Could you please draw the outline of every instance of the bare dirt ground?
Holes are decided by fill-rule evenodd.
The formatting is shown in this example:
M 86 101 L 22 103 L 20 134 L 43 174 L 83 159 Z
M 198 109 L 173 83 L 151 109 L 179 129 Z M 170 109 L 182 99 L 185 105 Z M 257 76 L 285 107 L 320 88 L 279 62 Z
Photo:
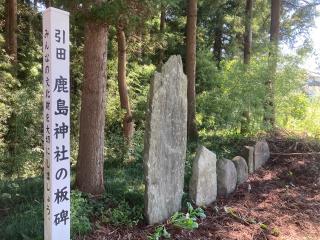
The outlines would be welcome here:
M 203 240 L 207 239 L 226 240 L 258 240 L 266 239 L 271 240 L 275 239 L 292 240 L 320 240 L 320 153 L 307 143 L 280 139 L 281 137 L 274 136 L 269 142 L 272 154 L 269 163 L 249 177 L 247 182 L 239 186 L 235 193 L 227 199 L 218 199 L 217 203 L 205 209 L 207 218 L 199 222 L 199 228 L 193 231 L 181 230 L 169 225 L 165 226 L 171 234 L 171 239 L 178 239 Z M 149 226 L 142 224 L 134 228 L 127 228 L 115 227 L 107 225 L 95 230 L 91 235 L 83 239 L 131 240 L 136 239 L 145 239 L 154 232 L 155 226 Z

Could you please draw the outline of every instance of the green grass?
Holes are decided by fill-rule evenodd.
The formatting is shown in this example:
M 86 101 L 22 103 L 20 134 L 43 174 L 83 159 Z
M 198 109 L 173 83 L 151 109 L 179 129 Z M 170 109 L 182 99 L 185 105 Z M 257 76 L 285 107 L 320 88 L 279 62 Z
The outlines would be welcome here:
M 1 239 L 7 240 L 24 239 L 43 239 L 43 182 L 42 177 L 38 177 L 23 180 L 5 181 L 0 182 L 0 204 L 1 208 L 0 225 Z M 71 204 L 72 214 L 72 224 L 71 228 L 73 236 L 86 234 L 91 230 L 90 215 L 92 208 L 89 206 L 88 201 L 79 191 L 72 191 L 71 199 L 72 198 Z
M 0 217 L 0 230 L 2 239 L 42 239 L 43 227 L 43 208 L 42 204 L 43 194 L 43 185 L 42 178 L 38 177 L 24 180 L 4 181 L 0 182 L 0 205 L 2 210 Z
M 142 144 L 143 140 L 143 134 L 137 133 L 135 141 L 130 149 L 122 142 L 122 138 L 118 135 L 114 135 L 109 142 L 105 165 L 105 182 L 106 194 L 98 199 L 90 197 L 76 190 L 72 190 L 71 197 L 71 233 L 73 238 L 77 236 L 82 236 L 90 232 L 93 228 L 95 219 L 99 223 L 103 224 L 107 223 L 115 225 L 120 225 L 133 226 L 143 219 L 143 200 L 144 188 L 143 177 L 142 154 L 143 148 Z M 0 229 L 1 235 L 0 239 L 8 240 L 23 239 L 43 239 L 43 176 L 33 178 L 14 180 L 4 180 L 0 182 Z

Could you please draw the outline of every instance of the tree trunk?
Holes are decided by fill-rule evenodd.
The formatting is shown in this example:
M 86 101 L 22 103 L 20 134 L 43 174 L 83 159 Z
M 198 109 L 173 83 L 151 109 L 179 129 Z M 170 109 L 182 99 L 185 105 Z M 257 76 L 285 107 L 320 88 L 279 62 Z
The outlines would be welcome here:
M 5 23 L 6 29 L 6 50 L 7 54 L 11 57 L 11 61 L 13 64 L 17 63 L 17 0 L 6 0 L 6 25 Z
M 84 81 L 81 99 L 80 128 L 79 153 L 77 165 L 76 180 L 76 184 L 81 191 L 97 195 L 104 192 L 104 178 L 103 174 L 104 160 L 104 134 L 105 120 L 106 76 L 107 42 L 108 29 L 106 25 L 89 20 L 85 25 L 84 60 Z
M 252 18 L 253 0 L 246 0 L 245 17 L 245 23 L 244 44 L 244 58 L 243 60 L 245 65 L 249 65 L 251 56 L 252 38 Z M 247 110 L 242 113 L 241 126 L 240 132 L 243 134 L 249 131 L 250 121 L 250 112 L 251 111 Z
M 118 52 L 118 83 L 120 99 L 121 107 L 123 109 L 126 111 L 123 121 L 123 133 L 126 140 L 129 141 L 132 137 L 134 130 L 134 125 L 131 111 L 130 106 L 128 93 L 126 81 L 126 60 L 127 62 L 126 55 L 126 38 L 125 33 L 122 26 L 118 26 L 117 29 Z
M 270 36 L 270 41 L 278 48 L 280 29 L 280 20 L 281 4 L 281 0 L 272 0 L 271 5 L 271 17 Z
M 213 48 L 214 52 L 214 57 L 216 61 L 218 68 L 219 68 L 221 60 L 222 60 L 222 47 L 223 41 L 222 43 L 223 31 L 223 26 L 222 22 L 220 23 L 218 23 L 215 29 L 214 34 L 214 44 Z M 221 21 L 219 20 L 218 20 L 219 22 Z
M 48 8 L 52 6 L 52 0 L 45 0 L 45 4 L 46 8 Z
M 165 8 L 166 7 L 162 6 L 160 20 L 160 33 L 163 38 L 165 31 Z M 159 51 L 159 66 L 160 68 L 163 64 L 164 58 L 164 49 L 162 46 Z
M 188 102 L 188 139 L 197 139 L 198 135 L 195 119 L 196 109 L 196 99 L 195 88 L 196 66 L 196 42 L 197 20 L 197 0 L 189 0 L 188 3 L 187 27 L 186 62 L 186 70 L 188 82 L 187 94 Z
M 269 70 L 270 72 L 268 80 L 266 82 L 266 88 L 267 90 L 265 106 L 265 114 L 264 119 L 265 125 L 274 128 L 275 124 L 275 114 L 274 91 L 274 84 L 276 76 L 277 63 L 278 53 L 278 49 L 280 30 L 280 20 L 281 4 L 281 0 L 271 0 L 271 16 L 270 37 L 270 41 L 269 64 Z
M 38 0 L 34 0 L 34 9 L 37 10 L 37 8 Z
M 245 25 L 244 44 L 244 64 L 249 64 L 251 55 L 252 39 L 252 16 L 253 0 L 246 0 L 245 19 Z

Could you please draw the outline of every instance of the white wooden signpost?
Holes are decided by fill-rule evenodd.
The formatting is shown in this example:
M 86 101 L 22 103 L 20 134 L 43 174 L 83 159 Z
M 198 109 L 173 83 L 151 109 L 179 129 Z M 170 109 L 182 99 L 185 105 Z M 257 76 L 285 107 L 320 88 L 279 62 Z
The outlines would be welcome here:
M 44 97 L 44 239 L 53 240 L 61 240 L 70 239 L 70 146 L 70 96 L 69 61 L 69 13 L 55 8 L 50 7 L 44 11 L 43 18 L 43 75 Z

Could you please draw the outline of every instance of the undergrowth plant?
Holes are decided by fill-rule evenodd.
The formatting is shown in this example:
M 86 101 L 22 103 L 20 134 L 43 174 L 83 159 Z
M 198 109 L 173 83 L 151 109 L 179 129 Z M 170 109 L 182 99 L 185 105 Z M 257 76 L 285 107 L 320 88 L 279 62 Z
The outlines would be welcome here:
M 162 226 L 158 226 L 155 230 L 154 234 L 150 236 L 148 236 L 148 240 L 158 240 L 162 237 L 166 239 L 167 239 L 171 238 L 171 234 L 167 231 L 164 225 L 160 225 Z
M 195 209 L 192 207 L 191 203 L 187 202 L 187 213 L 179 212 L 177 212 L 169 219 L 168 224 L 170 224 L 176 227 L 184 229 L 189 230 L 197 229 L 199 225 L 198 226 L 197 220 L 207 218 L 203 209 L 199 207 Z M 148 237 L 149 240 L 158 240 L 162 237 L 167 239 L 171 237 L 170 233 L 166 229 L 165 225 L 159 225 L 155 230 L 154 234 Z
M 198 228 L 198 224 L 197 221 L 199 218 L 202 219 L 206 218 L 206 216 L 203 209 L 201 208 L 196 208 L 195 210 L 189 202 L 187 204 L 188 211 L 187 213 L 177 212 L 170 218 L 170 224 L 171 224 L 177 227 L 189 230 L 192 230 Z
M 138 224 L 139 221 L 143 219 L 143 208 L 139 206 L 135 206 L 131 207 L 129 205 L 126 201 L 121 201 L 116 207 L 112 208 L 108 208 L 102 211 L 101 219 L 103 223 L 110 223 L 117 226 L 123 225 L 127 226 L 132 227 Z

